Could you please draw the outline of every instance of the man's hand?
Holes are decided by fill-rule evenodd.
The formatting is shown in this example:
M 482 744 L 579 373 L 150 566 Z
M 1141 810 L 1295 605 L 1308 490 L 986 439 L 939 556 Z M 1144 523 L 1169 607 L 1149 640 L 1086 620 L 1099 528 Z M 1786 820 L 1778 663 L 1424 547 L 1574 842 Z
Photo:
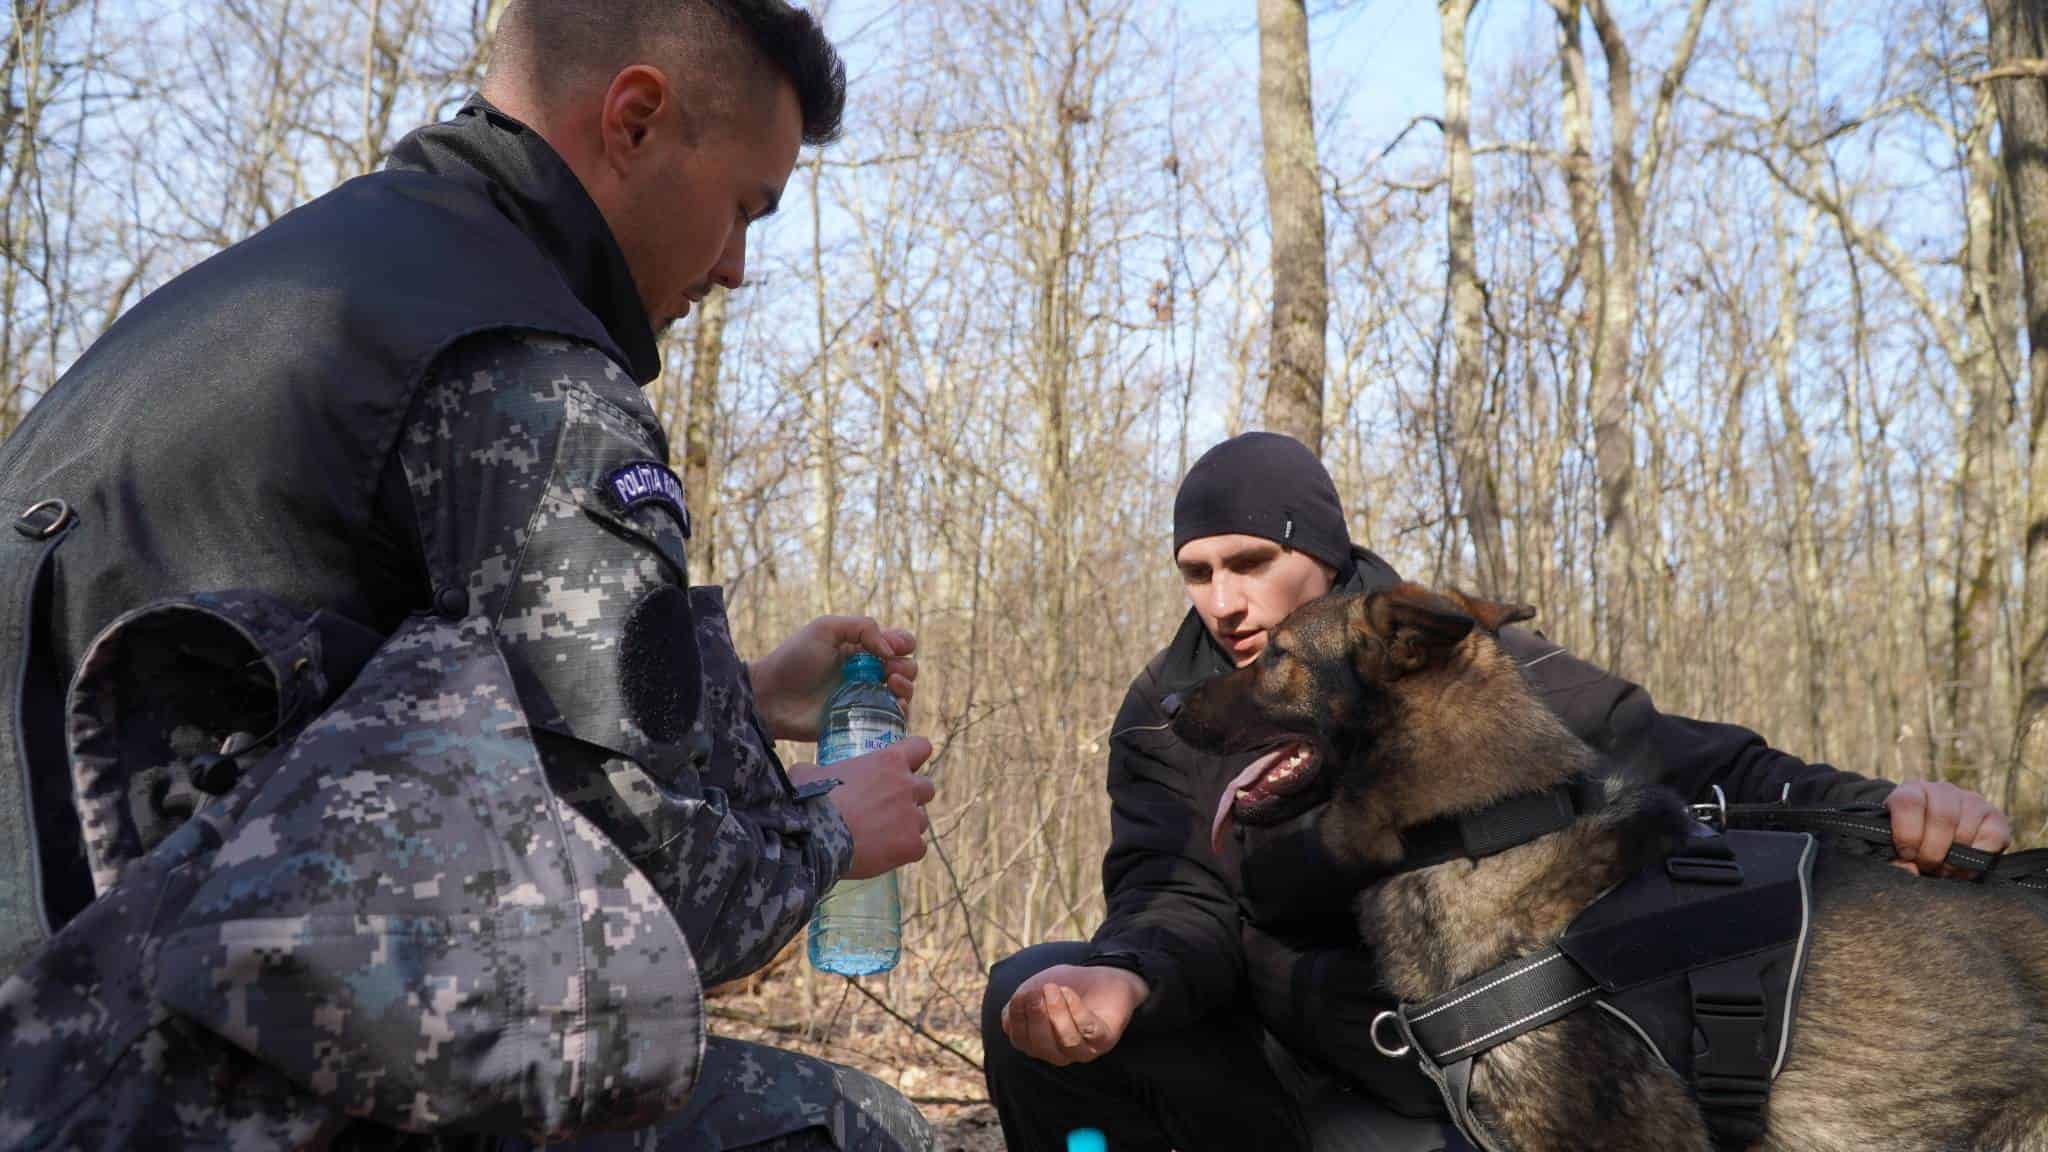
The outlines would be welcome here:
M 1149 985 L 1137 974 L 1119 968 L 1058 965 L 1037 974 L 1021 985 L 1001 1011 L 1001 1023 L 1006 1036 L 1018 1051 L 1056 1066 L 1093 1061 L 1116 1047 L 1135 1011 L 1149 995 Z
M 883 629 L 872 617 L 826 616 L 810 621 L 767 655 L 747 665 L 757 707 L 773 738 L 814 743 L 819 737 L 819 723 L 826 701 L 838 684 L 844 657 L 856 651 L 867 651 L 883 659 L 886 685 L 901 703 L 907 718 L 917 675 L 915 635 L 904 629 Z
M 1969 876 L 1973 873 L 1948 867 L 1942 863 L 1954 843 L 1992 853 L 2002 852 L 2012 843 L 2008 818 L 1980 795 L 1944 782 L 1910 782 L 1898 785 L 1884 801 L 1890 812 L 1896 857 L 1894 864 L 1916 873 L 1943 876 Z
M 914 736 L 867 754 L 842 760 L 824 768 L 810 764 L 792 765 L 787 772 L 797 787 L 821 778 L 838 778 L 842 783 L 829 794 L 852 836 L 855 856 L 843 879 L 867 879 L 923 858 L 926 853 L 924 834 L 929 825 L 922 807 L 935 797 L 935 783 L 916 771 L 934 752 L 930 741 Z

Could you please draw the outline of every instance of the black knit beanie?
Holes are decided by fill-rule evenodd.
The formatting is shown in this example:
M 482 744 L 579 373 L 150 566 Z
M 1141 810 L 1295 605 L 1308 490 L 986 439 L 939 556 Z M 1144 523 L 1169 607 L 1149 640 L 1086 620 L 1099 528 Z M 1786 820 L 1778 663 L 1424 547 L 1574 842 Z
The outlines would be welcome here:
M 1247 432 L 1210 448 L 1190 469 L 1177 492 L 1174 510 L 1174 553 L 1188 542 L 1210 536 L 1240 534 L 1271 540 L 1325 562 L 1343 575 L 1351 569 L 1351 545 L 1346 522 L 1332 479 L 1314 453 L 1292 437 L 1268 432 Z

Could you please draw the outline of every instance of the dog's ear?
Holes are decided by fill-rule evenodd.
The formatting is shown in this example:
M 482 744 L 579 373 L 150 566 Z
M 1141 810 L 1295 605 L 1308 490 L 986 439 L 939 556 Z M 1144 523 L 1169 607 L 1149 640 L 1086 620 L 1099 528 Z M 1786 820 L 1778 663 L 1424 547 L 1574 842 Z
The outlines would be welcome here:
M 1536 608 L 1525 603 L 1505 604 L 1468 595 L 1460 590 L 1452 589 L 1447 595 L 1462 607 L 1474 620 L 1479 628 L 1489 633 L 1497 634 L 1502 627 L 1535 619 L 1537 615 Z
M 1449 600 L 1414 584 L 1404 584 L 1364 596 L 1354 607 L 1354 624 L 1378 638 L 1388 674 L 1397 676 L 1418 671 L 1456 647 L 1469 634 L 1476 623 L 1474 617 Z

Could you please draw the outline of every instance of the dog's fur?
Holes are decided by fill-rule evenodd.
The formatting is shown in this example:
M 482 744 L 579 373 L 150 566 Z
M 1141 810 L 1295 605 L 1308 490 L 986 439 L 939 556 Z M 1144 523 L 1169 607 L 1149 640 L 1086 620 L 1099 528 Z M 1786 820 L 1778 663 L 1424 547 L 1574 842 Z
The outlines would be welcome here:
M 2016 890 L 1923 879 L 1865 856 L 1824 850 L 1816 866 L 1815 924 L 1787 1063 L 1772 1089 L 1762 1150 L 2048 1150 L 2048 909 Z M 1259 661 L 1190 692 L 1173 724 L 1195 746 L 1231 753 L 1302 743 L 1316 750 L 1314 785 L 1280 798 L 1245 796 L 1235 816 L 1246 823 L 1275 824 L 1327 798 L 1321 829 L 1333 853 L 1361 864 L 1397 865 L 1400 828 L 1597 770 L 1595 754 L 1536 700 L 1496 632 L 1534 612 L 1405 585 L 1378 593 L 1328 597 L 1301 608 L 1276 629 Z M 1678 797 L 1613 775 L 1606 807 L 1553 834 L 1480 861 L 1459 860 L 1393 876 L 1366 888 L 1356 904 L 1363 934 L 1375 944 L 1389 988 L 1416 1003 L 1551 942 L 1597 895 L 1671 852 L 1690 824 Z M 1471 1089 L 1475 1116 L 1506 1147 L 1529 1151 L 1584 1149 L 1704 1151 L 1712 1145 L 1687 1088 L 1623 1023 L 1589 1008 L 1478 1056 Z

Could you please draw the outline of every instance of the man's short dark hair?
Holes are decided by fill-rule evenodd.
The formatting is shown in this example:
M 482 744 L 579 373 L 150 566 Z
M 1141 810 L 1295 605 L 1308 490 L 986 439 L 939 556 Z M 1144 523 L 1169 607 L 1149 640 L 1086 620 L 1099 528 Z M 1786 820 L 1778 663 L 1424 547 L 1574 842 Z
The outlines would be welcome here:
M 666 42 L 682 46 L 691 64 L 706 71 L 719 68 L 734 50 L 746 50 L 792 85 L 801 109 L 805 144 L 826 145 L 839 136 L 845 96 L 845 66 L 811 13 L 784 0 L 515 0 L 500 19 L 496 51 L 502 64 L 516 68 L 547 91 L 569 77 L 608 77 L 632 63 L 643 62 L 649 47 Z

